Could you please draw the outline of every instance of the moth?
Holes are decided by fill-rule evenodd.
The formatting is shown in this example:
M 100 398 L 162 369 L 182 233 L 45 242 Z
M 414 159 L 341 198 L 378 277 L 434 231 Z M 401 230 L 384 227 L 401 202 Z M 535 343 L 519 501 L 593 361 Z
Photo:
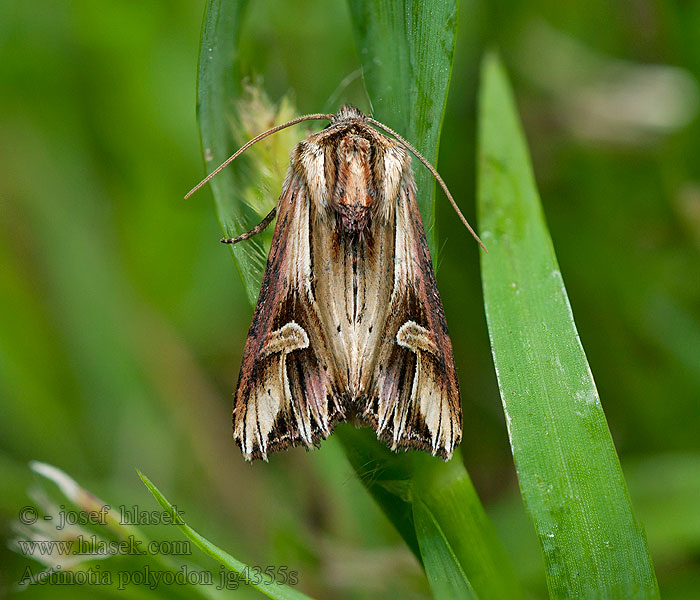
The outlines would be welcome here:
M 419 449 L 448 460 L 461 439 L 462 426 L 460 396 L 452 348 L 417 202 L 410 152 L 431 170 L 472 235 L 483 245 L 457 207 L 440 176 L 412 146 L 392 130 L 347 104 L 336 114 L 306 115 L 267 131 L 252 139 L 190 192 L 189 196 L 251 145 L 283 128 L 309 119 L 329 119 L 330 125 L 300 142 L 291 153 L 289 168 L 276 206 L 258 226 L 236 238 L 220 240 L 234 245 L 259 233 L 278 216 L 259 296 L 245 346 L 233 408 L 233 436 L 246 459 L 266 458 L 272 452 L 300 444 L 312 449 L 331 434 L 337 422 L 348 421 L 369 425 L 392 450 Z

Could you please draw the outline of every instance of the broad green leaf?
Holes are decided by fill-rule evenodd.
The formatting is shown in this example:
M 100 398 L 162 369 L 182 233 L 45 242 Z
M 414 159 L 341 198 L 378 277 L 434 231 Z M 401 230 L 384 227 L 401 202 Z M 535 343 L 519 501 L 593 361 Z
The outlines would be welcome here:
M 268 576 L 263 573 L 259 574 L 257 570 L 248 566 L 235 558 L 206 539 L 184 522 L 180 515 L 173 507 L 167 499 L 144 474 L 138 472 L 141 479 L 160 505 L 172 518 L 173 522 L 183 533 L 189 539 L 198 547 L 208 555 L 230 570 L 236 573 L 252 587 L 276 600 L 311 600 L 308 596 L 282 583 L 268 582 Z
M 478 201 L 480 234 L 490 252 L 481 255 L 484 299 L 493 355 L 515 463 L 523 498 L 537 530 L 545 562 L 550 593 L 553 598 L 657 598 L 657 585 L 642 527 L 633 514 L 625 482 L 596 389 L 578 334 L 539 200 L 525 141 L 504 69 L 493 54 L 484 60 L 480 93 L 479 128 Z
M 392 0 L 348 0 L 352 18 L 359 55 L 374 118 L 386 124 L 415 146 L 422 155 L 436 167 L 440 137 L 453 61 L 459 0 L 406 0 L 399 2 Z M 437 264 L 437 233 L 435 225 L 435 183 L 430 173 L 414 160 L 418 201 L 433 262 Z
M 424 502 L 418 500 L 413 502 L 413 517 L 423 559 L 423 563 L 434 597 L 438 600 L 475 599 L 476 596 L 447 538 L 434 517 Z

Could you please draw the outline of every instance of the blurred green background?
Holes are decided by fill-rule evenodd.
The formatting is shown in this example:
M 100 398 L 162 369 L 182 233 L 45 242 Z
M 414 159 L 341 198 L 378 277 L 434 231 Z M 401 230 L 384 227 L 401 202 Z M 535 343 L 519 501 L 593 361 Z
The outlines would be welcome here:
M 11 525 L 38 480 L 26 464 L 33 459 L 55 464 L 110 504 L 157 508 L 134 470 L 143 470 L 207 537 L 250 565 L 286 565 L 299 572 L 300 589 L 319 598 L 426 597 L 429 590 L 419 565 L 362 488 L 333 436 L 315 453 L 297 449 L 273 456 L 268 464 L 246 464 L 231 438 L 231 396 L 252 311 L 228 251 L 218 243 L 221 232 L 208 190 L 185 202 L 181 197 L 203 174 L 195 112 L 195 87 L 203 1 L 75 2 L 4 3 L 0 9 L 0 452 L 2 537 L 12 538 Z M 475 100 L 479 60 L 485 48 L 498 45 L 513 79 L 547 218 L 578 326 L 619 453 L 637 515 L 643 521 L 664 598 L 695 598 L 700 587 L 700 172 L 699 2 L 593 2 L 583 7 L 550 1 L 520 3 L 462 1 L 455 63 L 441 143 L 439 169 L 469 219 L 474 220 Z M 547 596 L 539 550 L 519 496 L 486 333 L 476 247 L 444 201 L 440 202 L 438 279 L 454 345 L 462 391 L 465 463 L 530 594 L 536 598 Z M 367 110 L 347 8 L 343 1 L 253 2 L 242 30 L 242 62 L 274 99 L 291 92 L 299 113 L 333 110 L 348 100 Z M 125 592 L 86 586 L 36 586 L 22 596 L 190 595 L 191 589 L 129 587 Z M 11 593 L 28 565 L 42 567 L 2 545 L 2 588 Z M 180 536 L 166 527 L 143 527 L 153 539 Z M 137 557 L 109 558 L 124 569 L 143 565 Z M 218 567 L 195 554 L 187 559 L 218 571 Z

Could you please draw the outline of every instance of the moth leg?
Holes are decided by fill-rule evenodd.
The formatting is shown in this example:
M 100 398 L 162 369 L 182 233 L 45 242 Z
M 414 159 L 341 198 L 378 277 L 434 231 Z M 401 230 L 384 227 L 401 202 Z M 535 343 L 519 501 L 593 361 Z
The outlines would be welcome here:
M 221 243 L 230 244 L 234 244 L 248 239 L 262 232 L 271 222 L 275 217 L 277 208 L 275 206 L 265 218 L 257 225 L 250 230 L 234 238 L 227 238 L 225 237 L 221 239 Z

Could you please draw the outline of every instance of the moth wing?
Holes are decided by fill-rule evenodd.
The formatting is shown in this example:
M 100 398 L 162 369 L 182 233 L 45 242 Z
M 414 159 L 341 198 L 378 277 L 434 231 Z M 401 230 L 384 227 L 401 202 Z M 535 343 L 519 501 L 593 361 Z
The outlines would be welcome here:
M 234 436 L 246 459 L 261 458 L 266 459 L 269 452 L 300 444 L 310 447 L 330 434 L 336 421 L 343 417 L 342 407 L 333 399 L 328 366 L 322 358 L 327 355 L 327 344 L 314 307 L 310 251 L 311 221 L 309 217 L 311 199 L 305 184 L 299 176 L 292 174 L 287 179 L 278 204 L 278 216 L 261 289 L 244 350 L 234 404 L 233 416 Z
M 420 449 L 448 459 L 461 439 L 461 405 L 452 349 L 442 305 L 437 289 L 433 268 L 415 195 L 414 184 L 410 176 L 409 181 L 400 187 L 395 216 L 395 244 L 394 281 L 382 347 L 379 352 L 374 374 L 374 384 L 367 400 L 363 417 L 373 426 L 379 437 L 395 450 L 402 447 Z

